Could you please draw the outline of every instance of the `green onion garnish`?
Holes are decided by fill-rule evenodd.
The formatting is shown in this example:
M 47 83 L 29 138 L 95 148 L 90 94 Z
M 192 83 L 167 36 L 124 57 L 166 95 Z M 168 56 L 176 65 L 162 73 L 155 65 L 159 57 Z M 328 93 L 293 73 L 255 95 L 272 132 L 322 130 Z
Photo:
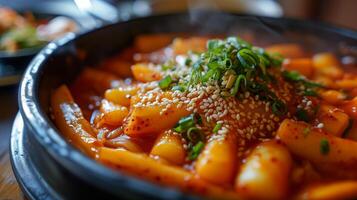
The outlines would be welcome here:
M 283 70 L 282 75 L 286 80 L 301 84 L 305 89 L 302 91 L 302 95 L 307 96 L 318 96 L 318 93 L 316 92 L 316 88 L 324 87 L 324 86 L 318 83 L 313 82 L 309 81 L 303 76 L 299 73 L 295 71 L 284 71 Z
M 299 74 L 298 72 L 294 71 L 283 71 L 282 74 L 283 77 L 288 80 L 293 81 L 299 81 L 304 80 L 304 77 Z
M 175 86 L 173 86 L 172 89 L 174 91 L 181 91 L 181 92 L 185 91 L 185 88 L 183 86 L 177 85 Z
M 320 142 L 320 150 L 321 154 L 326 155 L 328 154 L 330 150 L 329 141 L 326 139 L 322 139 Z
M 268 85 L 273 84 L 275 79 L 273 74 L 270 74 L 268 69 L 271 67 L 280 67 L 282 60 L 281 56 L 272 55 L 266 52 L 261 48 L 255 47 L 238 37 L 229 37 L 224 40 L 216 39 L 207 41 L 207 51 L 201 54 L 200 55 L 198 60 L 190 65 L 192 70 L 192 71 L 186 84 L 187 87 L 194 86 L 197 84 L 218 83 L 222 90 L 221 95 L 225 97 L 230 96 L 236 96 L 237 93 L 249 91 L 253 95 L 257 95 L 262 100 L 270 102 L 274 114 L 281 115 L 285 114 L 287 110 L 285 103 L 278 99 L 278 97 L 273 93 Z M 292 79 L 300 79 L 300 75 L 292 73 Z M 226 77 L 225 81 L 222 81 L 224 75 Z
M 245 86 L 246 84 L 246 79 L 243 75 L 239 75 L 236 79 L 232 90 L 231 92 L 232 96 L 235 96 L 237 93 L 240 87 L 240 84 L 242 80 Z
M 171 76 L 167 75 L 169 76 L 167 76 L 158 83 L 160 88 L 163 89 L 167 89 L 170 85 L 172 83 L 172 79 Z
M 279 100 L 275 100 L 272 104 L 271 109 L 272 107 L 272 111 L 275 115 L 279 116 L 283 116 L 282 115 L 286 114 L 287 110 L 287 109 L 286 105 L 283 102 Z
M 204 140 L 204 136 L 202 132 L 196 127 L 192 127 L 188 129 L 187 132 L 187 139 L 191 142 L 200 141 Z
M 318 96 L 318 93 L 316 91 L 309 89 L 305 89 L 307 90 L 303 91 L 303 95 L 306 96 Z
M 248 68 L 254 68 L 254 67 L 259 65 L 260 61 L 258 56 L 251 50 L 247 48 L 242 48 L 244 49 L 239 50 L 237 54 L 237 57 L 239 61 L 242 65 L 243 67 Z
M 218 132 L 222 127 L 222 123 L 217 123 L 213 129 L 213 133 L 218 133 Z
M 181 118 L 178 123 L 178 125 L 173 129 L 176 131 L 180 133 L 187 131 L 188 129 L 194 126 L 195 126 L 195 124 L 194 115 L 192 114 L 187 117 Z
M 181 118 L 174 129 L 176 132 L 181 133 L 182 137 L 185 138 L 188 143 L 188 147 L 190 151 L 188 158 L 193 161 L 198 156 L 202 149 L 204 145 L 203 141 L 205 140 L 205 136 L 202 132 L 196 125 L 198 124 L 202 124 L 202 119 L 199 115 L 195 114 L 192 114 L 186 117 L 182 118 Z
M 305 127 L 307 128 L 304 128 L 303 133 L 304 137 L 307 137 L 309 135 L 310 131 L 311 131 L 309 127 Z
M 295 114 L 295 115 L 299 121 L 303 121 L 308 122 L 310 121 L 310 118 L 307 111 L 304 109 L 297 109 L 296 113 Z
M 187 58 L 185 61 L 185 65 L 187 66 L 191 65 L 192 61 L 190 58 Z
M 198 142 L 198 143 L 193 146 L 191 152 L 190 150 L 189 157 L 187 157 L 191 160 L 195 160 L 203 149 L 204 145 L 205 144 L 201 141 Z

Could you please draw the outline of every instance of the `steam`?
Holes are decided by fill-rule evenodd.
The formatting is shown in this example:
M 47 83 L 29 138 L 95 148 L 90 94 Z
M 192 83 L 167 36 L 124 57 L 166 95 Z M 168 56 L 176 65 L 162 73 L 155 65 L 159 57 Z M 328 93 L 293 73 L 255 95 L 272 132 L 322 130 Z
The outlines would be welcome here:
M 164 13 L 174 13 L 188 11 L 188 19 L 180 17 L 175 18 L 171 20 L 175 23 L 170 25 L 170 20 L 165 22 L 161 27 L 157 27 L 157 32 L 165 30 L 165 25 L 167 30 L 181 30 L 185 32 L 189 31 L 193 33 L 202 35 L 213 34 L 225 36 L 234 35 L 238 35 L 256 45 L 265 46 L 277 43 L 296 43 L 300 44 L 310 53 L 325 51 L 333 52 L 342 55 L 351 55 L 356 56 L 356 52 L 357 46 L 355 33 L 349 33 L 349 37 L 341 37 L 340 33 L 345 32 L 332 28 L 328 28 L 308 22 L 291 21 L 284 19 L 275 20 L 270 18 L 259 17 L 259 16 L 280 17 L 283 15 L 283 11 L 276 1 L 264 0 L 184 0 L 180 1 L 172 0 L 153 0 L 150 4 L 153 13 L 157 14 Z M 229 13 L 248 13 L 252 15 L 237 16 Z

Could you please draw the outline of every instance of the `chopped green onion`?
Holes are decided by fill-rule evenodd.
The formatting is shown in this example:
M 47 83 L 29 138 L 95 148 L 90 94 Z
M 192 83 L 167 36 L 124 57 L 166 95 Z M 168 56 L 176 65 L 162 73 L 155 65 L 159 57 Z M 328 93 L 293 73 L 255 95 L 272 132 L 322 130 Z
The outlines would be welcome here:
M 318 87 L 323 88 L 324 86 L 322 84 L 318 83 L 305 80 L 304 79 L 303 83 L 305 87 L 315 88 Z
M 176 131 L 180 133 L 187 131 L 188 129 L 195 126 L 195 122 L 194 115 L 192 114 L 186 117 L 184 117 L 179 120 L 178 125 L 173 129 Z
M 191 160 L 195 160 L 203 149 L 204 145 L 205 144 L 201 141 L 198 142 L 198 143 L 193 146 L 191 152 L 190 150 L 189 157 L 187 157 Z
M 177 125 L 174 129 L 177 132 L 181 133 L 183 138 L 185 138 L 188 142 L 188 148 L 190 149 L 189 158 L 190 160 L 194 160 L 197 157 L 204 145 L 203 141 L 205 140 L 205 137 L 199 128 L 196 127 L 196 124 L 202 123 L 202 120 L 200 116 L 196 114 L 192 114 L 188 116 L 180 119 Z M 195 144 L 194 146 L 192 145 Z
M 284 78 L 290 81 L 295 81 L 293 82 L 301 83 L 304 87 L 305 89 L 302 91 L 304 96 L 318 96 L 318 93 L 314 90 L 318 87 L 325 87 L 319 83 L 312 82 L 307 80 L 304 76 L 300 75 L 298 72 L 294 71 L 283 71 L 282 74 Z
M 282 76 L 288 80 L 293 81 L 300 81 L 304 79 L 300 74 L 301 73 L 299 73 L 295 71 L 283 71 L 282 74 Z
M 281 101 L 279 100 L 275 100 L 272 104 L 271 109 L 272 107 L 272 112 L 276 115 L 281 116 L 285 114 L 286 114 L 287 110 L 287 108 L 285 104 Z
M 177 85 L 175 86 L 173 86 L 172 89 L 174 91 L 179 91 L 183 92 L 185 89 L 183 86 Z
M 217 123 L 213 129 L 213 133 L 218 133 L 218 132 L 222 127 L 222 123 Z
M 303 109 L 297 109 L 295 116 L 296 116 L 298 120 L 308 122 L 310 121 L 310 118 L 307 111 Z
M 195 116 L 194 114 L 197 124 L 202 125 L 203 121 L 202 123 L 202 117 L 200 115 L 196 114 Z
M 196 127 L 192 127 L 187 130 L 187 138 L 189 141 L 190 142 L 200 141 L 204 140 L 204 136 L 202 132 Z
M 172 69 L 172 66 L 168 65 L 162 65 L 162 67 L 161 67 L 163 71 L 168 71 L 166 70 Z
M 229 89 L 232 87 L 235 82 L 236 78 L 236 75 L 232 74 L 228 77 L 228 79 L 226 84 L 226 88 Z
M 209 50 L 213 50 L 219 46 L 220 44 L 219 40 L 209 40 L 207 44 L 207 49 Z
M 187 66 L 191 65 L 192 61 L 192 59 L 188 58 L 185 60 L 185 65 Z
M 306 96 L 318 96 L 318 93 L 317 92 L 313 90 L 308 89 L 304 91 L 303 90 L 303 95 Z
M 247 48 L 242 48 L 244 49 L 239 50 L 237 54 L 237 57 L 240 62 L 241 63 L 243 67 L 249 68 L 253 68 L 258 65 L 260 61 L 259 60 L 258 56 L 251 50 Z
M 322 139 L 320 142 L 320 150 L 321 154 L 326 155 L 328 154 L 330 150 L 329 141 L 326 139 Z
M 172 82 L 172 80 L 171 76 L 167 75 L 169 76 L 167 76 L 158 83 L 160 88 L 163 89 L 165 89 L 169 87 Z
M 236 79 L 235 84 L 234 82 L 234 86 L 231 92 L 232 96 L 235 96 L 236 95 L 238 91 L 240 86 L 240 82 L 243 81 L 244 81 L 244 85 L 246 85 L 246 77 L 245 79 L 244 75 L 239 75 Z
M 284 59 L 282 55 L 278 53 L 269 53 L 265 52 L 266 56 L 267 54 L 269 58 L 270 56 L 270 59 L 272 66 L 281 66 L 283 62 Z
M 303 133 L 304 137 L 307 137 L 309 135 L 310 131 L 311 131 L 309 127 L 305 127 L 307 128 L 304 128 Z

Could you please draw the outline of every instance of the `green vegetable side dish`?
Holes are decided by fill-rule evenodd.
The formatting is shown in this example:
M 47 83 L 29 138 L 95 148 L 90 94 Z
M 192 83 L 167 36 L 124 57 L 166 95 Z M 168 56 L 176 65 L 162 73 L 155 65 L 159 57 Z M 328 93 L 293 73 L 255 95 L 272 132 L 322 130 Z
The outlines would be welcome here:
M 0 50 L 9 51 L 13 51 L 9 49 L 9 45 L 15 45 L 17 46 L 13 48 L 20 49 L 38 47 L 45 44 L 47 42 L 39 40 L 37 33 L 36 27 L 29 25 L 26 26 L 17 28 L 15 28 L 11 29 L 4 33 L 0 36 Z
M 50 41 L 58 38 L 69 32 L 74 32 L 78 31 L 78 24 L 71 19 L 63 16 L 59 16 L 49 19 L 48 17 L 42 18 L 37 19 L 32 13 L 27 12 L 19 13 L 14 10 L 10 8 L 0 6 L 0 54 L 12 54 L 17 52 L 21 50 L 37 48 L 41 47 Z

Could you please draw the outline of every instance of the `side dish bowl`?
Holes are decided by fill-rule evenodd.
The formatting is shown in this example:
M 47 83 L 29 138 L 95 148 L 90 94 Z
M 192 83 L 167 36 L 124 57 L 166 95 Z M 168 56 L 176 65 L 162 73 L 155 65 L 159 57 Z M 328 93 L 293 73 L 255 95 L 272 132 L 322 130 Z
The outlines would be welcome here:
M 186 33 L 195 35 L 212 34 L 232 35 L 237 34 L 250 34 L 258 38 L 260 43 L 265 44 L 277 42 L 296 42 L 302 44 L 311 52 L 320 51 L 332 51 L 340 56 L 356 56 L 357 38 L 356 32 L 319 23 L 282 18 L 272 18 L 214 12 L 207 12 L 203 12 L 171 14 L 136 19 L 103 27 L 80 35 L 70 34 L 54 42 L 49 43 L 32 61 L 27 69 L 20 86 L 19 97 L 20 110 L 28 136 L 29 147 L 28 153 L 38 171 L 38 175 L 46 182 L 51 189 L 57 191 L 59 198 L 67 199 L 90 198 L 111 199 L 115 198 L 126 199 L 194 199 L 198 197 L 182 193 L 175 189 L 163 187 L 140 180 L 108 168 L 94 161 L 69 144 L 59 133 L 50 118 L 49 104 L 51 91 L 64 83 L 70 83 L 83 67 L 91 66 L 130 45 L 136 35 L 151 33 Z M 21 180 L 21 172 L 15 169 L 16 177 Z M 32 194 L 26 194 L 31 198 Z

